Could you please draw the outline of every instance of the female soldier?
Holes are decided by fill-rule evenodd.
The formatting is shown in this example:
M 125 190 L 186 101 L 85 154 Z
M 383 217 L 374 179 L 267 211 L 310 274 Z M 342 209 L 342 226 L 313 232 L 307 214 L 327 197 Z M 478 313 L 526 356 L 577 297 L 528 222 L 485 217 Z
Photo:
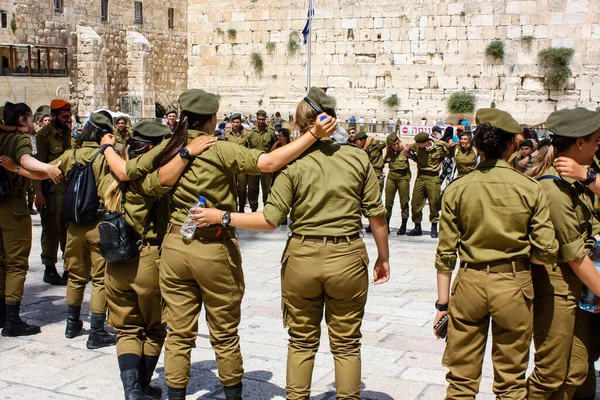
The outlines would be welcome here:
M 462 131 L 458 133 L 459 141 L 459 146 L 451 147 L 451 157 L 454 157 L 457 174 L 457 177 L 461 177 L 472 171 L 476 168 L 478 159 L 477 151 L 471 146 L 471 133 L 468 131 Z
M 600 114 L 581 108 L 554 111 L 547 119 L 547 127 L 552 134 L 551 145 L 540 149 L 533 168 L 527 173 L 540 181 L 548 200 L 551 219 L 556 231 L 556 237 L 560 246 L 557 264 L 535 267 L 532 274 L 535 288 L 534 313 L 535 368 L 528 380 L 529 400 L 556 398 L 570 399 L 578 386 L 584 383 L 588 372 L 589 321 L 585 312 L 577 307 L 583 284 L 596 294 L 600 295 L 600 276 L 587 255 L 593 244 L 593 203 L 590 192 L 586 188 L 594 179 L 581 182 L 561 177 L 553 165 L 556 156 L 570 158 L 581 165 L 588 165 L 592 163 L 600 133 Z
M 35 171 L 42 172 L 45 178 L 50 177 L 56 182 L 62 174 L 58 167 L 49 165 L 36 160 L 33 156 L 31 141 L 23 132 L 33 130 L 33 117 L 31 109 L 24 103 L 15 104 L 7 102 L 4 108 L 3 118 L 6 125 L 17 127 L 17 132 L 0 132 L 0 154 L 2 154 L 2 164 L 9 172 L 0 169 L 0 327 L 2 327 L 2 336 L 22 336 L 40 333 L 40 327 L 28 324 L 20 318 L 20 306 L 24 291 L 24 286 L 29 265 L 28 260 L 31 248 L 32 234 L 31 218 L 25 197 L 25 180 L 20 178 L 27 173 L 21 167 Z M 14 163 L 10 159 L 17 160 L 18 165 Z
M 317 123 L 312 135 L 307 135 L 268 154 L 225 141 L 219 141 L 209 150 L 196 157 L 190 156 L 182 141 L 171 140 L 155 160 L 155 166 L 161 165 L 173 155 L 178 155 L 173 160 L 182 164 L 190 162 L 181 178 L 164 168 L 159 169 L 160 184 L 174 187 L 171 192 L 172 210 L 170 221 L 172 225 L 162 245 L 160 276 L 160 289 L 165 302 L 165 321 L 170 328 L 165 346 L 165 377 L 169 390 L 169 399 L 184 399 L 190 375 L 190 353 L 197 336 L 199 310 L 204 303 L 212 345 L 215 351 L 219 377 L 224 387 L 227 400 L 241 400 L 243 369 L 237 329 L 240 320 L 244 281 L 235 229 L 223 221 L 225 226 L 220 228 L 198 228 L 191 240 L 182 240 L 181 225 L 186 219 L 192 205 L 203 195 L 208 206 L 221 208 L 231 212 L 236 210 L 234 175 L 242 173 L 257 175 L 263 172 L 274 172 L 297 157 L 320 137 L 330 135 L 337 127 L 335 119 L 328 117 Z M 179 98 L 181 121 L 176 129 L 184 130 L 189 140 L 210 134 L 216 129 L 219 102 L 215 95 L 198 89 L 191 89 L 182 93 Z
M 389 278 L 387 228 L 376 175 L 367 154 L 354 146 L 346 146 L 327 139 L 318 142 L 284 170 L 276 181 L 263 213 L 231 214 L 228 210 L 196 209 L 192 218 L 204 226 L 222 224 L 255 230 L 273 230 L 284 220 L 290 210 L 294 222 L 291 236 L 282 257 L 282 294 L 284 325 L 289 328 L 290 340 L 288 348 L 286 398 L 290 400 L 309 398 L 315 354 L 319 349 L 320 329 L 324 308 L 335 365 L 337 399 L 360 399 L 361 366 L 360 357 L 360 330 L 368 289 L 368 257 L 365 246 L 359 234 L 361 229 L 361 212 L 369 219 L 378 250 L 374 271 L 375 284 L 385 283 Z M 323 112 L 335 117 L 334 101 L 320 89 L 313 88 L 298 106 L 295 121 L 304 138 L 313 134 L 315 118 Z M 321 181 L 319 188 L 315 189 L 315 176 Z
M 406 230 L 409 213 L 410 187 L 411 174 L 408 159 L 408 151 L 399 139 L 396 133 L 392 133 L 386 139 L 387 147 L 385 162 L 389 167 L 389 173 L 385 188 L 386 210 L 386 218 L 389 226 L 395 197 L 397 192 L 399 197 L 402 215 L 402 224 L 400 228 L 397 232 L 397 236 L 406 234 Z
M 440 235 L 435 264 L 437 271 L 438 290 L 437 313 L 434 325 L 449 312 L 447 343 L 443 363 L 450 369 L 446 377 L 449 384 L 446 399 L 474 398 L 479 389 L 482 365 L 491 317 L 493 360 L 495 372 L 493 390 L 498 399 L 525 399 L 527 395 L 525 377 L 528 362 L 533 322 L 531 310 L 533 295 L 529 262 L 530 256 L 547 263 L 553 263 L 558 249 L 547 203 L 542 188 L 534 180 L 515 171 L 505 162 L 514 150 L 514 135 L 521 132 L 520 126 L 508 113 L 495 109 L 478 109 L 476 116 L 477 127 L 473 144 L 485 158 L 474 171 L 453 182 L 447 187 L 443 198 L 440 227 Z M 460 268 L 450 292 L 451 273 L 455 266 L 457 250 L 460 258 Z

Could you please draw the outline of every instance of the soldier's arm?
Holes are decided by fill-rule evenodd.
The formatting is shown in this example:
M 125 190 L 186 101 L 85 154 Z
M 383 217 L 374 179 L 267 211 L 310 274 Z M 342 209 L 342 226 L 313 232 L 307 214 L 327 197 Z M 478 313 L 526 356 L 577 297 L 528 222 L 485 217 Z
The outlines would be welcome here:
M 170 187 L 176 184 L 185 169 L 190 161 L 179 156 L 175 156 L 166 164 L 158 169 L 158 178 L 161 186 Z M 214 136 L 201 136 L 196 138 L 185 147 L 191 155 L 195 156 L 200 154 L 214 145 L 217 140 Z

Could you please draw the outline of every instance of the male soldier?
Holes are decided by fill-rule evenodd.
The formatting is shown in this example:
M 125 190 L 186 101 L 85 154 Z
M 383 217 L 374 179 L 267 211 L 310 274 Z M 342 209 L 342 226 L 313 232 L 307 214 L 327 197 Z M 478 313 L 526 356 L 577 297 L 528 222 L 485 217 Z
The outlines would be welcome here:
M 177 119 L 178 115 L 177 112 L 177 108 L 174 106 L 169 106 L 166 110 L 165 115 L 166 120 L 167 118 L 167 127 L 168 125 L 171 131 L 172 131 L 176 128 L 177 124 Z
M 57 255 L 59 244 L 63 255 L 66 241 L 66 231 L 67 225 L 60 215 L 60 210 L 64 192 L 64 181 L 55 185 L 50 179 L 42 181 L 33 181 L 36 194 L 36 207 L 41 215 L 42 232 L 41 237 L 42 252 L 41 258 L 45 268 L 43 281 L 52 285 L 66 286 L 66 276 L 61 278 L 56 269 Z M 55 99 L 50 103 L 51 113 L 51 122 L 40 130 L 36 136 L 37 153 L 36 157 L 40 162 L 49 163 L 61 156 L 63 152 L 71 147 L 71 105 L 66 101 Z
M 427 133 L 421 132 L 415 136 L 415 143 L 409 146 L 409 158 L 417 163 L 418 171 L 417 177 L 414 185 L 413 194 L 411 205 L 412 219 L 416 226 L 406 235 L 411 236 L 422 236 L 421 224 L 422 218 L 422 211 L 428 200 L 430 212 L 431 230 L 430 234 L 432 238 L 438 238 L 438 232 L 439 210 L 435 207 L 436 200 L 440 194 L 440 185 L 439 174 L 443 160 L 449 153 L 448 143 L 430 138 Z
M 383 172 L 384 162 L 383 151 L 386 147 L 386 143 L 382 141 L 376 140 L 374 142 L 374 137 L 369 137 L 365 132 L 360 132 L 354 136 L 355 143 L 353 143 L 367 152 L 370 161 L 375 171 L 379 183 L 380 195 L 383 191 L 384 185 L 384 177 Z M 366 229 L 367 234 L 371 232 L 370 224 Z
M 116 123 L 114 130 L 114 134 L 116 138 L 117 143 L 121 144 L 123 146 L 125 145 L 127 140 L 131 135 L 131 128 L 129 125 L 129 118 L 122 116 L 117 118 Z M 112 121 L 112 117 L 108 119 Z
M 385 159 L 385 163 L 389 163 L 389 173 L 385 187 L 386 217 L 389 226 L 396 193 L 398 193 L 402 214 L 402 223 L 401 228 L 397 231 L 397 235 L 402 235 L 406 234 L 406 228 L 409 215 L 409 201 L 411 173 L 407 156 L 408 152 L 398 137 L 396 133 L 392 133 L 385 139 L 388 146 Z
M 41 128 L 50 123 L 51 118 L 50 115 L 51 109 L 50 111 L 50 106 L 46 105 L 42 105 L 36 109 L 36 111 L 34 115 L 34 121 L 36 122 L 35 129 L 37 133 Z
M 267 113 L 263 110 L 259 110 L 256 114 L 257 123 L 256 127 L 252 129 L 248 135 L 247 147 L 251 149 L 257 149 L 265 152 L 269 152 L 272 146 L 277 139 L 277 135 L 273 128 L 267 125 Z M 272 177 L 272 173 L 265 173 L 259 176 L 253 175 L 248 176 L 248 199 L 252 212 L 256 212 L 258 208 L 259 184 L 262 190 L 263 204 L 266 204 L 268 195 L 270 191 Z
M 243 128 L 241 119 L 242 119 L 241 113 L 234 113 L 231 120 L 232 128 L 226 131 L 224 139 L 231 142 L 244 146 L 248 140 L 248 134 L 247 130 Z M 247 195 L 247 174 L 239 174 L 234 176 L 236 184 L 238 203 L 238 211 L 243 214 L 246 203 Z
M 513 167 L 519 172 L 524 173 L 532 167 L 533 161 L 532 153 L 534 149 L 534 144 L 532 140 L 528 139 L 522 141 L 519 145 L 519 151 L 514 153 L 513 158 L 511 165 Z
M 347 132 L 348 132 L 348 143 L 353 144 L 355 143 L 356 129 L 355 127 L 350 127 Z

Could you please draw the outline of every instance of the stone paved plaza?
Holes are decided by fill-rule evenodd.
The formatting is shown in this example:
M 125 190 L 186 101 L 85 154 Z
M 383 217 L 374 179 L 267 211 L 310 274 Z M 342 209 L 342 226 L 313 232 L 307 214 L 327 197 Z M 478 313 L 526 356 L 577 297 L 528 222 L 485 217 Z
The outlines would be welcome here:
M 437 297 L 433 260 L 437 241 L 428 237 L 429 223 L 423 223 L 426 234 L 418 239 L 395 235 L 400 223 L 398 204 L 391 222 L 390 249 L 391 281 L 379 286 L 371 286 L 363 326 L 363 398 L 374 400 L 441 400 L 445 393 L 445 369 L 440 365 L 445 342 L 434 339 L 431 327 L 435 312 L 433 304 Z M 42 283 L 43 268 L 39 258 L 40 217 L 34 217 L 34 240 L 23 308 L 25 318 L 42 326 L 42 334 L 24 338 L 0 338 L 0 399 L 122 399 L 123 395 L 114 347 L 92 351 L 85 348 L 86 335 L 70 340 L 64 337 L 66 311 L 64 287 L 53 287 Z M 280 259 L 289 230 L 285 226 L 266 233 L 240 231 L 240 244 L 243 256 L 246 285 L 240 333 L 245 372 L 245 400 L 285 399 L 285 383 L 287 334 L 282 325 L 280 302 Z M 207 327 L 201 314 L 196 348 L 192 351 L 192 375 L 188 390 L 188 399 L 223 399 L 224 395 L 217 377 L 213 351 L 209 343 Z M 327 330 L 323 329 L 321 348 L 317 356 L 313 378 L 313 399 L 324 400 L 335 399 L 333 360 L 328 348 Z M 493 372 L 488 353 L 484 367 L 480 399 L 493 399 L 491 388 Z M 368 248 L 372 266 L 376 258 L 376 249 L 372 236 L 366 234 L 365 241 Z M 153 382 L 165 388 L 162 357 Z M 89 327 L 88 292 L 82 311 L 85 328 Z

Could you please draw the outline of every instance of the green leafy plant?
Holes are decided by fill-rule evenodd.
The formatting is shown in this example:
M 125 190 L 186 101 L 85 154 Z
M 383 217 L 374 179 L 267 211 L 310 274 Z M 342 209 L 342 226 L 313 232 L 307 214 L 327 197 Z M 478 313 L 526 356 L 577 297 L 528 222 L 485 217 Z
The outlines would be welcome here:
M 271 74 L 272 79 L 277 79 L 278 77 L 278 75 L 277 74 L 273 74 L 272 76 Z
M 257 75 L 262 75 L 264 70 L 264 66 L 263 59 L 260 53 L 259 53 L 255 51 L 251 54 L 251 65 L 253 66 L 254 70 Z
M 476 99 L 474 95 L 469 93 L 463 92 L 455 92 L 449 97 L 447 104 L 447 108 L 450 113 L 457 114 L 471 113 L 475 110 Z
M 13 33 L 14 34 L 17 28 L 17 24 L 13 14 L 12 20 L 11 18 L 10 26 Z
M 504 44 L 502 41 L 498 40 L 494 40 L 488 44 L 485 50 L 485 54 L 497 60 L 503 61 L 505 55 Z
M 562 90 L 566 85 L 571 75 L 571 70 L 569 66 L 574 55 L 574 50 L 571 48 L 562 47 L 554 48 L 551 47 L 540 51 L 538 54 L 538 60 L 540 64 L 546 67 L 546 86 L 552 89 Z
M 267 54 L 270 56 L 274 55 L 276 51 L 277 46 L 276 45 L 274 42 L 268 42 L 266 45 Z
M 300 48 L 299 41 L 299 36 L 297 31 L 293 31 L 289 34 L 287 46 L 288 55 L 293 56 L 297 54 Z
M 521 42 L 524 44 L 528 45 L 532 44 L 535 39 L 536 38 L 532 35 L 526 35 L 521 37 Z
M 227 31 L 228 37 L 232 41 L 236 39 L 237 35 L 237 30 L 233 28 L 229 28 Z
M 386 106 L 390 108 L 396 108 L 399 104 L 399 99 L 397 95 L 395 94 L 393 94 L 388 97 L 383 100 L 385 101 L 383 101 Z
M 215 33 L 220 36 L 224 35 L 224 31 L 220 28 L 218 27 L 215 29 Z

